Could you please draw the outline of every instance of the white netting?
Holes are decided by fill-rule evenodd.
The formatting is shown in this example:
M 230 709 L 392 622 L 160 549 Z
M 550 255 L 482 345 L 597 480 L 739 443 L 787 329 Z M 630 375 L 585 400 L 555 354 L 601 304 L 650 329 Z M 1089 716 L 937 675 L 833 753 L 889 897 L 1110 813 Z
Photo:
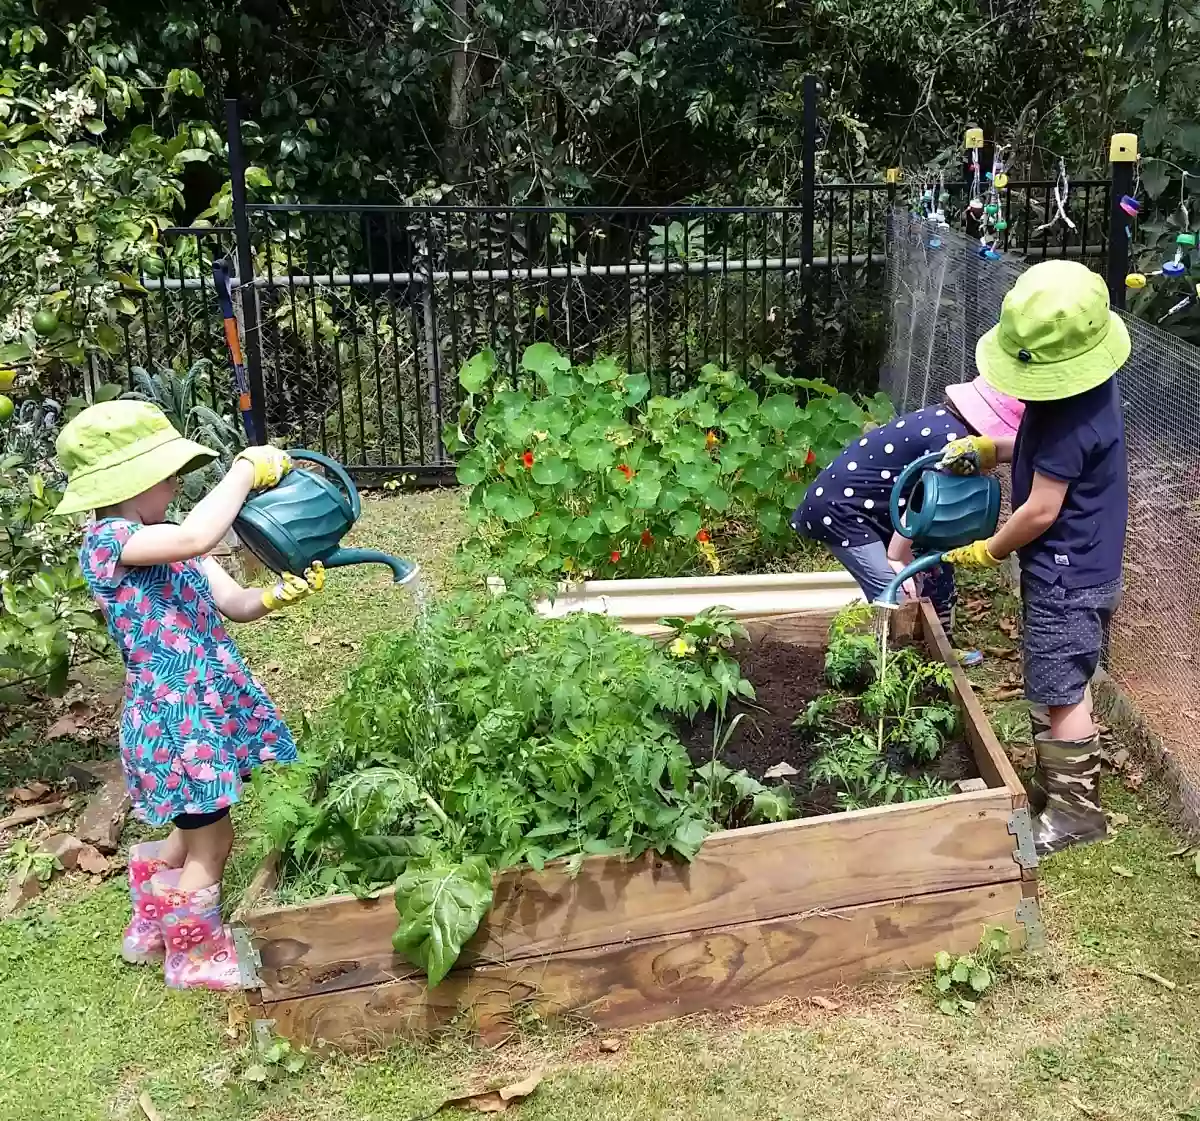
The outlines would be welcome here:
M 1164 742 L 1185 812 L 1194 821 L 1200 820 L 1200 350 L 1149 324 L 1126 316 L 1133 343 L 1131 358 L 1120 374 L 1130 472 L 1129 523 L 1124 572 L 1125 595 L 1111 628 L 1107 667 Z M 993 262 L 980 257 L 978 243 L 948 230 L 933 232 L 926 223 L 896 211 L 889 226 L 888 279 L 893 315 L 887 356 L 880 381 L 901 411 L 919 408 L 941 396 L 946 385 L 975 376 L 974 352 L 979 337 L 997 322 L 1004 295 L 1026 266 L 1009 258 Z

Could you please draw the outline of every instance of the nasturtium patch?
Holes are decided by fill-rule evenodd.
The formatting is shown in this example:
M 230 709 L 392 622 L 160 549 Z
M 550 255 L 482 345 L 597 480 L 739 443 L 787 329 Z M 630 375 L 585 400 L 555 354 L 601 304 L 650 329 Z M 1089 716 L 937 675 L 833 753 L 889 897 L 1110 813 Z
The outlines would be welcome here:
M 520 376 L 512 380 L 487 351 L 466 362 L 459 377 L 469 396 L 465 414 L 446 436 L 457 457 L 459 483 L 477 488 L 468 511 L 478 535 L 463 554 L 504 578 L 546 573 L 549 556 L 570 561 L 566 575 L 593 570 L 632 576 L 714 571 L 722 550 L 735 545 L 740 558 L 777 554 L 795 539 L 788 520 L 812 478 L 869 424 L 883 418 L 891 406 L 881 394 L 862 403 L 817 380 L 785 378 L 767 371 L 768 392 L 763 396 L 737 373 L 705 365 L 690 389 L 670 397 L 651 395 L 651 380 L 646 373 L 627 373 L 610 357 L 575 367 L 548 343 L 537 343 L 522 355 Z M 518 539 L 536 535 L 547 547 L 533 553 L 513 547 Z M 702 526 L 709 530 L 710 551 L 699 550 L 694 536 Z M 537 527 L 530 524 L 534 510 L 541 514 Z M 521 567 L 524 557 L 532 557 L 529 571 Z

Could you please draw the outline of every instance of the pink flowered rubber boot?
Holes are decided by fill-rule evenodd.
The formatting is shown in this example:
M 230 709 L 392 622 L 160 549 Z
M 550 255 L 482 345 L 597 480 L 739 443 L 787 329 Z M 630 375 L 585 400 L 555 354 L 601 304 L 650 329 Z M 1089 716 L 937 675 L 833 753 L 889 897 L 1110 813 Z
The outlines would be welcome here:
M 151 882 L 154 897 L 161 910 L 161 925 L 166 947 L 164 973 L 167 986 L 175 989 L 204 988 L 218 990 L 238 990 L 250 987 L 242 977 L 231 933 L 220 921 L 220 885 L 216 884 L 194 891 L 179 890 L 180 869 L 169 869 L 155 874 Z
M 131 921 L 125 929 L 122 946 L 122 959 L 132 964 L 148 964 L 164 957 L 164 940 L 159 919 L 159 906 L 151 891 L 150 882 L 152 876 L 168 867 L 160 856 L 164 842 L 134 844 L 130 849 L 127 875 L 129 880 L 133 912 Z

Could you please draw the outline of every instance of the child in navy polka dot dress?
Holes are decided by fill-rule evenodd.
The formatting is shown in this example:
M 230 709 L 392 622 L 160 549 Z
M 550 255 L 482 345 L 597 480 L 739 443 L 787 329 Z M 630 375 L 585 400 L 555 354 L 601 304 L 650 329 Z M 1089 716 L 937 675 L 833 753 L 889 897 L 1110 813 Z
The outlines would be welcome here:
M 896 479 L 909 464 L 954 442 L 972 440 L 985 469 L 1011 459 L 1013 443 L 1023 409 L 1020 402 L 997 392 L 979 378 L 972 382 L 947 386 L 945 402 L 903 415 L 855 441 L 815 479 L 790 523 L 799 535 L 825 543 L 842 565 L 856 578 L 868 602 L 874 602 L 899 570 L 912 560 L 911 542 L 893 531 L 889 514 L 890 497 Z M 956 597 L 953 568 L 941 564 L 923 576 L 920 588 L 909 585 L 905 590 L 910 597 L 920 593 L 931 600 L 948 631 Z

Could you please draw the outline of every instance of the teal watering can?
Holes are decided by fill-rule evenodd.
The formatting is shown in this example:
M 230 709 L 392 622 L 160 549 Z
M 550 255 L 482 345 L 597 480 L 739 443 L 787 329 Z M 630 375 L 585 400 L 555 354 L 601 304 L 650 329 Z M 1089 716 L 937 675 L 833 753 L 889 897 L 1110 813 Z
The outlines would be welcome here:
M 329 476 L 295 467 L 274 487 L 250 496 L 232 525 L 239 539 L 264 565 L 276 572 L 302 574 L 317 560 L 328 568 L 364 563 L 386 564 L 393 572 L 395 583 L 406 584 L 416 576 L 420 568 L 412 562 L 376 550 L 341 547 L 340 542 L 361 515 L 361 502 L 356 487 L 343 467 L 322 454 L 305 450 L 288 450 L 293 462 L 312 462 L 325 469 Z
M 983 475 L 962 476 L 932 469 L 942 458 L 942 452 L 934 452 L 920 458 L 904 469 L 894 484 L 890 499 L 890 515 L 894 530 L 912 541 L 916 559 L 895 576 L 876 602 L 877 606 L 894 607 L 899 606 L 901 588 L 908 579 L 937 565 L 945 552 L 968 545 L 977 539 L 990 537 L 997 528 L 1001 503 L 1000 484 L 994 477 Z

